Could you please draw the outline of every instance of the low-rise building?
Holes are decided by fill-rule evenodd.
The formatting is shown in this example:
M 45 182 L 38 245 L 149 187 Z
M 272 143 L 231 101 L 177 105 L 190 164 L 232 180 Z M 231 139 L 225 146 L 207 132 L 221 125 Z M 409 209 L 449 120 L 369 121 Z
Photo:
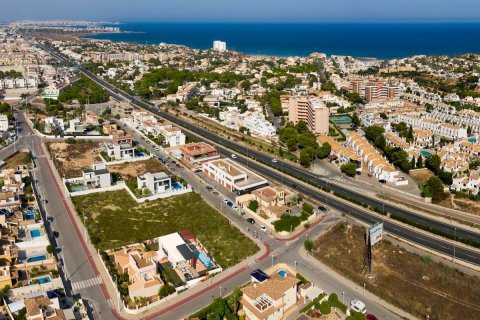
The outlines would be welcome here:
M 247 320 L 275 320 L 284 319 L 286 312 L 295 306 L 299 297 L 297 293 L 299 281 L 295 276 L 285 269 L 279 269 L 269 275 L 260 270 L 255 270 L 251 275 L 251 283 L 240 289 L 243 293 L 241 301 L 245 315 Z
M 83 179 L 86 186 L 90 185 L 96 188 L 100 188 L 109 187 L 112 185 L 112 181 L 111 174 L 108 170 L 105 163 L 94 163 L 91 169 L 83 169 Z
M 153 173 L 148 172 L 143 175 L 137 176 L 137 188 L 141 190 L 146 189 L 152 195 L 163 193 L 171 189 L 171 178 L 167 174 L 163 172 Z
M 220 155 L 215 147 L 208 144 L 204 142 L 194 142 L 192 143 L 184 144 L 178 148 L 181 153 L 181 159 L 183 163 L 193 170 L 202 170 L 202 164 L 209 161 L 220 158 Z
M 211 179 L 212 179 L 224 187 L 230 192 L 234 192 L 240 195 L 268 185 L 267 181 L 258 175 L 242 167 L 229 159 L 217 159 L 219 160 L 214 160 L 203 163 L 202 168 L 203 173 Z
M 3 132 L 8 131 L 9 125 L 9 123 L 7 115 L 1 114 L 0 115 L 0 132 Z

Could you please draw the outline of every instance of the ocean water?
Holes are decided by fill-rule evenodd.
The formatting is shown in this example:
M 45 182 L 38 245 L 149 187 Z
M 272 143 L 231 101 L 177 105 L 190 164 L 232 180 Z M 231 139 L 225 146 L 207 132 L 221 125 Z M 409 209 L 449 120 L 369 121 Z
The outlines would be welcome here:
M 384 59 L 405 57 L 419 54 L 436 55 L 451 55 L 467 53 L 480 53 L 480 23 L 383 23 L 379 24 L 369 23 L 288 23 L 284 24 L 274 23 L 128 23 L 120 25 L 121 29 L 133 33 L 107 34 L 94 35 L 90 38 L 132 42 L 144 44 L 157 44 L 162 42 L 174 44 L 179 44 L 199 49 L 206 49 L 211 48 L 213 40 L 227 41 L 227 48 L 241 52 L 252 54 L 286 56 L 294 55 L 305 56 L 313 52 L 322 52 L 327 54 L 344 55 L 349 55 L 357 57 L 372 57 Z

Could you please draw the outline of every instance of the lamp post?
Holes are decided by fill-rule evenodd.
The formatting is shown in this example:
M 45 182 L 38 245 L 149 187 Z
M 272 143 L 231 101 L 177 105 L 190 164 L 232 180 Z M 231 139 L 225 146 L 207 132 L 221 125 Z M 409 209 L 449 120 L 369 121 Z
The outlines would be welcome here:
M 344 303 L 344 294 L 345 294 L 343 290 L 342 292 L 342 303 Z
M 272 268 L 273 270 L 274 262 L 274 255 L 273 254 L 271 256 Z
M 297 270 L 297 261 L 294 261 L 295 269 L 296 272 Z
M 363 293 L 365 296 L 366 283 L 364 283 L 363 286 Z

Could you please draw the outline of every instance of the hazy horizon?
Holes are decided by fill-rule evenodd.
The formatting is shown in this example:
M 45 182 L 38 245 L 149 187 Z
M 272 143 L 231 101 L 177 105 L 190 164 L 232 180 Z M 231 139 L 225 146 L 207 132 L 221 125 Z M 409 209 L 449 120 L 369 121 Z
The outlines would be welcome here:
M 5 22 L 21 20 L 75 20 L 137 22 L 166 22 L 183 23 L 187 22 L 198 23 L 202 22 L 265 23 L 389 23 L 434 23 L 457 22 L 473 23 L 480 22 L 480 3 L 476 0 L 458 0 L 454 2 L 449 0 L 406 0 L 394 2 L 379 0 L 365 0 L 361 1 L 347 0 L 328 1 L 324 0 L 263 0 L 259 2 L 248 2 L 237 0 L 224 1 L 212 0 L 197 1 L 193 0 L 180 0 L 173 2 L 153 0 L 138 0 L 134 3 L 124 0 L 86 0 L 73 2 L 62 0 L 45 0 L 41 2 L 34 0 L 17 0 L 3 3 L 0 15 L 0 21 Z

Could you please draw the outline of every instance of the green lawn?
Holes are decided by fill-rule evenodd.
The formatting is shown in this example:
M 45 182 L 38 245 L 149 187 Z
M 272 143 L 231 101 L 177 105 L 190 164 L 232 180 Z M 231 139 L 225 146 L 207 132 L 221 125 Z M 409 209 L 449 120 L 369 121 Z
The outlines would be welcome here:
M 121 191 L 98 193 L 89 195 L 73 197 L 72 199 L 80 216 L 86 215 L 86 224 L 92 240 L 100 250 L 111 249 L 124 245 L 138 242 L 190 228 L 210 252 L 218 264 L 224 268 L 232 266 L 258 251 L 258 246 L 233 226 L 215 209 L 211 207 L 196 193 L 189 193 L 173 197 L 138 204 L 130 197 L 126 191 Z

